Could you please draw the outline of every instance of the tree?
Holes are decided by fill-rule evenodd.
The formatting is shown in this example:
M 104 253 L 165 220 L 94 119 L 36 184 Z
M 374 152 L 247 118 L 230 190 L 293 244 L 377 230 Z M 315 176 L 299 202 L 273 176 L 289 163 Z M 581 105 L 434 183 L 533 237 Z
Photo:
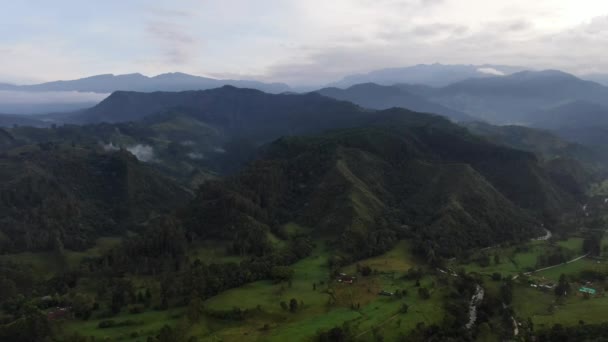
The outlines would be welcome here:
M 409 305 L 405 303 L 403 303 L 399 311 L 399 312 L 403 314 L 407 313 L 409 309 Z
M 152 297 L 151 293 L 149 288 L 146 288 L 145 293 L 145 305 L 148 306 L 150 305 Z
M 6 278 L 2 277 L 1 279 L 0 277 L 0 303 L 4 302 L 4 301 L 9 299 L 16 295 L 18 293 L 16 285 L 13 280 Z
M 328 331 L 320 333 L 316 339 L 320 342 L 344 342 L 350 340 L 349 331 L 341 327 L 334 327 Z
M 370 275 L 372 272 L 372 271 L 371 267 L 367 265 L 364 265 L 360 267 L 359 271 L 361 275 L 365 277 Z
M 196 296 L 189 302 L 187 310 L 187 315 L 188 319 L 192 324 L 198 322 L 203 315 L 204 311 L 204 307 L 202 299 L 200 297 Z
M 84 293 L 78 292 L 74 297 L 72 301 L 72 309 L 76 317 L 83 318 L 81 319 L 87 320 L 91 315 L 95 302 L 93 298 L 88 295 Z
M 592 235 L 585 238 L 583 242 L 583 251 L 584 253 L 588 253 L 593 256 L 597 256 L 600 255 L 601 251 L 601 236 L 597 237 L 599 236 Z
M 183 341 L 183 340 L 176 330 L 172 329 L 169 325 L 164 325 L 157 336 L 157 341 L 160 342 L 179 342 Z
M 561 274 L 557 285 L 554 290 L 557 297 L 563 297 L 567 295 L 567 294 L 570 290 L 570 285 L 566 278 L 565 274 Z
M 54 232 L 53 247 L 53 253 L 56 260 L 57 264 L 64 268 L 66 267 L 66 257 L 65 252 L 64 245 L 59 233 L 56 231 Z
M 290 312 L 295 313 L 298 309 L 298 301 L 294 298 L 292 298 L 289 303 L 289 308 Z
M 510 305 L 512 303 L 513 295 L 513 283 L 511 278 L 507 277 L 503 283 L 500 288 L 500 293 L 502 302 L 506 305 Z
M 292 278 L 294 274 L 294 270 L 292 268 L 285 266 L 274 266 L 271 270 L 271 276 L 276 282 L 287 281 L 291 281 Z
M 428 289 L 424 287 L 420 287 L 418 291 L 420 297 L 425 300 L 430 298 L 430 293 Z

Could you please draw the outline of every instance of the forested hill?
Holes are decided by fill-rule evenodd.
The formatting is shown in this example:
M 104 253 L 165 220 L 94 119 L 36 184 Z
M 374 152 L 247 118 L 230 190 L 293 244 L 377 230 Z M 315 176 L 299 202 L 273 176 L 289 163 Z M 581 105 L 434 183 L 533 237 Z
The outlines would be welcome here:
M 214 125 L 220 126 L 230 133 L 250 135 L 256 133 L 260 134 L 271 133 L 280 135 L 294 132 L 302 134 L 312 129 L 331 128 L 361 111 L 353 104 L 333 100 L 313 93 L 304 95 L 286 94 L 277 95 L 264 93 L 257 90 L 225 86 L 221 88 L 202 91 L 138 93 L 121 91 L 115 92 L 97 106 L 74 115 L 66 120 L 76 123 L 114 122 L 135 121 L 150 115 L 164 112 L 173 109 L 179 109 L 198 119 Z
M 175 208 L 185 204 L 189 197 L 189 193 L 141 163 L 127 151 L 106 152 L 50 143 L 35 145 L 26 145 L 0 155 L 0 174 L 2 181 L 0 188 L 0 251 L 36 251 L 64 247 L 77 250 L 89 247 L 96 237 L 117 234 L 124 234 L 127 229 L 136 230 L 138 226 L 159 215 L 169 213 Z
M 256 148 L 282 136 L 289 135 L 318 133 L 328 129 L 351 127 L 360 124 L 365 118 L 374 115 L 374 111 L 363 109 L 351 103 L 331 99 L 317 94 L 297 95 L 273 95 L 250 89 L 238 89 L 231 86 L 211 90 L 174 93 L 163 92 L 151 93 L 117 92 L 97 106 L 70 118 L 75 123 L 88 123 L 81 125 L 69 124 L 63 125 L 59 124 L 46 128 L 19 127 L 7 129 L 15 138 L 17 144 L 43 143 L 48 141 L 75 143 L 81 145 L 128 149 L 145 148 L 154 156 L 154 166 L 185 182 L 198 184 L 199 174 L 235 172 L 253 156 Z
M 266 147 L 260 159 L 235 176 L 223 181 L 209 183 L 201 188 L 195 200 L 181 214 L 187 228 L 201 237 L 234 241 L 246 252 L 264 252 L 258 248 L 269 244 L 264 232 L 285 235 L 280 228 L 283 223 L 293 220 L 315 229 L 314 234 L 332 237 L 336 247 L 346 255 L 363 257 L 376 254 L 389 248 L 399 236 L 409 236 L 425 243 L 418 244 L 441 255 L 451 255 L 473 247 L 483 247 L 506 241 L 520 241 L 538 235 L 541 216 L 554 214 L 571 203 L 573 197 L 554 183 L 531 154 L 491 144 L 442 118 L 403 110 L 381 111 L 364 126 L 330 132 L 318 136 L 281 138 Z
M 184 218 L 191 230 L 202 236 L 231 240 L 264 239 L 265 233 L 293 217 L 324 232 L 354 232 L 341 248 L 350 253 L 377 253 L 385 247 L 364 248 L 358 244 L 367 241 L 393 240 L 401 226 L 426 227 L 429 241 L 442 241 L 441 254 L 454 253 L 467 248 L 531 236 L 540 221 L 555 217 L 582 193 L 575 183 L 564 186 L 530 153 L 496 145 L 437 115 L 421 114 L 402 109 L 374 111 L 316 94 L 298 95 L 270 95 L 255 90 L 225 87 L 208 91 L 152 94 L 117 92 L 106 101 L 82 115 L 95 121 L 133 119 L 135 122 L 60 126 L 44 128 L 19 127 L 3 131 L 1 139 L 7 184 L 3 195 L 8 246 L 14 249 L 51 248 L 58 231 L 60 241 L 78 249 L 103 232 L 123 233 L 134 224 L 179 206 L 188 195 L 178 186 L 150 169 L 156 169 L 194 188 L 230 164 L 234 172 L 242 161 L 254 156 L 256 147 L 285 136 L 260 151 L 260 158 L 234 178 L 205 184 Z M 58 217 L 58 222 L 29 224 L 24 215 Z M 33 194 L 22 199 L 9 195 L 15 186 L 23 186 L 16 192 Z M 35 244 L 28 243 L 33 227 L 40 230 Z M 373 239 L 368 229 L 380 229 L 383 233 Z M 53 214 L 64 213 L 74 205 L 77 215 Z M 335 131 L 318 136 L 304 136 L 328 130 Z M 244 245 L 264 246 L 262 241 Z M 39 208 L 27 211 L 10 208 Z M 56 201 L 48 193 L 62 197 Z M 237 213 L 247 207 L 244 216 Z M 52 207 L 66 204 L 66 209 Z

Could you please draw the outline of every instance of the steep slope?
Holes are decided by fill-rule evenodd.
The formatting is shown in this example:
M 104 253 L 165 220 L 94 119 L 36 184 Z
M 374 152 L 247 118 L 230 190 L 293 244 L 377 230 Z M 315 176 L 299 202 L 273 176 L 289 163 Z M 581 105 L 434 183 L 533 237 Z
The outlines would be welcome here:
M 595 151 L 587 147 L 580 144 L 568 141 L 547 130 L 515 125 L 497 126 L 479 122 L 472 122 L 462 124 L 473 133 L 478 135 L 483 136 L 496 143 L 535 153 L 539 158 L 546 159 L 550 159 L 562 157 L 576 159 L 586 163 L 594 163 L 603 158 Z
M 126 229 L 134 229 L 156 215 L 167 213 L 187 200 L 189 195 L 174 183 L 148 169 L 127 152 L 101 153 L 86 149 L 48 143 L 24 146 L 0 155 L 0 174 L 3 180 L 0 190 L 0 231 L 6 239 L 0 245 L 2 251 L 47 250 L 63 246 L 74 249 L 80 249 L 89 246 L 96 237 L 124 233 Z
M 314 229 L 315 234 L 331 237 L 339 251 L 360 257 L 376 254 L 391 246 L 397 237 L 407 235 L 435 243 L 434 251 L 443 255 L 450 255 L 469 248 L 528 238 L 537 234 L 538 217 L 554 215 L 570 203 L 572 196 L 553 182 L 531 154 L 495 145 L 471 135 L 461 128 L 440 117 L 399 110 L 380 112 L 362 127 L 330 132 L 319 136 L 282 138 L 266 147 L 259 160 L 253 163 L 239 174 L 225 181 L 206 184 L 182 216 L 190 230 L 205 238 L 234 239 L 245 245 L 253 245 L 242 232 L 252 230 L 281 234 L 282 223 L 295 221 Z
M 377 109 L 381 110 L 395 107 L 399 107 L 419 112 L 428 113 L 432 113 L 442 115 L 454 121 L 460 122 L 467 121 L 474 121 L 474 118 L 466 114 L 429 101 L 422 97 L 408 92 L 407 90 L 394 86 L 382 86 L 371 83 L 353 85 L 347 89 L 331 88 L 325 88 L 316 92 L 325 96 L 354 103 L 366 108 Z
M 578 100 L 574 101 L 542 111 L 538 112 L 533 116 L 531 124 L 536 127 L 540 127 L 552 130 L 566 130 L 570 128 L 589 128 L 601 126 L 608 126 L 608 107 L 592 102 Z
M 574 101 L 568 103 L 535 113 L 531 126 L 541 127 L 552 131 L 561 137 L 584 145 L 593 147 L 605 152 L 608 141 L 608 106 L 585 101 Z
M 544 167 L 555 182 L 565 189 L 570 189 L 570 193 L 581 195 L 583 190 L 589 187 L 592 182 L 602 179 L 606 166 L 606 157 L 600 150 L 567 141 L 548 131 L 520 126 L 495 126 L 483 123 L 469 123 L 465 125 L 471 132 L 484 137 L 496 143 L 535 153 Z

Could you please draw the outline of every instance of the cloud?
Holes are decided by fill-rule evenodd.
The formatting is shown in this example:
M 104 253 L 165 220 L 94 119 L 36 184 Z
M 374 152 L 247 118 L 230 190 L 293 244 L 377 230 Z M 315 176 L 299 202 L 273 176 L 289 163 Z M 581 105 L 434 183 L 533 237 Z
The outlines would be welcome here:
M 149 13 L 156 16 L 163 17 L 169 17 L 184 18 L 191 17 L 193 13 L 183 10 L 172 9 L 156 7 L 152 7 L 145 10 Z
M 125 148 L 139 160 L 145 162 L 149 162 L 154 161 L 155 157 L 154 150 L 152 146 L 140 144 L 139 144 L 129 147 Z
M 197 46 L 199 43 L 197 39 L 189 33 L 187 27 L 173 22 L 158 20 L 154 20 L 147 23 L 146 31 L 149 36 L 156 42 L 157 46 L 164 56 L 164 61 L 170 64 L 178 65 L 191 62 L 196 56 Z
M 539 68 L 552 67 L 577 72 L 590 70 L 608 72 L 608 62 L 605 58 L 605 47 L 608 42 L 608 1 L 538 0 L 296 0 L 228 0 L 216 1 L 184 0 L 180 1 L 160 0 L 126 2 L 115 0 L 107 0 L 103 7 L 81 20 L 85 5 L 71 6 L 66 1 L 58 0 L 33 6 L 22 5 L 22 12 L 1 11 L 0 18 L 6 31 L 14 34 L 0 36 L 0 49 L 3 62 L 0 66 L 0 82 L 74 78 L 97 73 L 141 72 L 147 74 L 177 71 L 199 74 L 231 75 L 290 83 L 295 85 L 330 82 L 347 74 L 366 72 L 374 69 L 423 63 L 510 64 Z
M 504 72 L 494 69 L 496 68 L 486 67 L 482 67 L 484 68 L 479 68 L 476 70 L 482 73 L 498 76 L 504 76 L 505 74 Z
M 191 159 L 196 160 L 200 160 L 205 159 L 205 155 L 201 153 L 197 152 L 190 152 L 186 155 Z
M 148 145 L 141 144 L 137 144 L 125 148 L 139 160 L 145 162 L 151 162 L 155 161 L 155 155 L 153 147 Z M 106 151 L 117 151 L 122 148 L 112 143 L 108 144 L 102 144 L 102 148 Z
M 445 0 L 435 3 L 433 8 L 448 12 L 438 16 L 432 10 L 426 15 L 419 15 L 414 8 L 406 21 L 403 16 L 389 13 L 381 18 L 369 17 L 364 35 L 350 32 L 342 37 L 335 37 L 330 41 L 319 40 L 305 48 L 292 48 L 293 53 L 283 60 L 267 67 L 265 71 L 267 80 L 282 80 L 294 84 L 312 84 L 316 82 L 329 82 L 347 74 L 364 72 L 380 68 L 405 66 L 414 64 L 439 62 L 446 64 L 496 64 L 519 65 L 537 69 L 558 68 L 575 73 L 608 70 L 608 62 L 605 58 L 605 47 L 608 42 L 608 17 L 599 17 L 566 26 L 567 21 L 551 11 L 546 2 L 540 0 L 538 6 L 531 6 L 530 14 L 543 13 L 553 13 L 550 18 L 528 16 L 520 7 L 527 6 L 523 2 L 513 1 L 509 7 L 494 6 L 494 2 L 478 3 L 479 8 L 461 4 L 461 8 L 469 8 L 478 17 L 465 22 L 448 14 L 458 8 L 456 1 Z M 406 2 L 386 1 L 394 10 L 398 4 L 403 6 Z M 555 28 L 548 18 L 565 23 Z M 480 11 L 488 11 L 486 16 L 480 15 Z M 375 20 L 382 21 L 381 25 L 374 24 Z M 471 14 L 463 13 L 464 18 Z
M 102 144 L 102 147 L 106 152 L 111 151 L 116 151 L 120 150 L 120 147 L 117 146 L 112 143 L 108 143 L 110 144 Z

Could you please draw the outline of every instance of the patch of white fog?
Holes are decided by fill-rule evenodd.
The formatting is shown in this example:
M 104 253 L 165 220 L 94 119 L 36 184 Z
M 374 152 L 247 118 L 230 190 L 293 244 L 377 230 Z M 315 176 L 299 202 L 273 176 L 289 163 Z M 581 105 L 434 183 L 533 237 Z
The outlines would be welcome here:
M 104 151 L 116 151 L 120 149 L 120 148 L 112 143 L 108 143 L 110 144 L 102 144 Z
M 138 160 L 145 162 L 149 162 L 154 160 L 154 150 L 152 146 L 140 144 L 139 144 L 129 147 L 126 148 L 129 152 L 133 154 Z
M 204 159 L 205 158 L 204 154 L 197 152 L 191 152 L 186 155 L 191 159 L 198 160 Z
M 220 147 L 215 147 L 213 150 L 214 152 L 219 153 L 224 153 L 227 151 L 224 148 Z
M 478 68 L 477 71 L 482 73 L 497 76 L 505 76 L 505 73 L 496 69 L 489 67 L 484 67 L 482 68 Z
M 132 154 L 139 160 L 145 162 L 149 162 L 154 161 L 155 157 L 153 147 L 148 145 L 140 144 L 135 145 L 124 148 Z M 107 144 L 102 144 L 103 149 L 106 151 L 118 151 L 121 147 L 118 146 L 111 143 Z

